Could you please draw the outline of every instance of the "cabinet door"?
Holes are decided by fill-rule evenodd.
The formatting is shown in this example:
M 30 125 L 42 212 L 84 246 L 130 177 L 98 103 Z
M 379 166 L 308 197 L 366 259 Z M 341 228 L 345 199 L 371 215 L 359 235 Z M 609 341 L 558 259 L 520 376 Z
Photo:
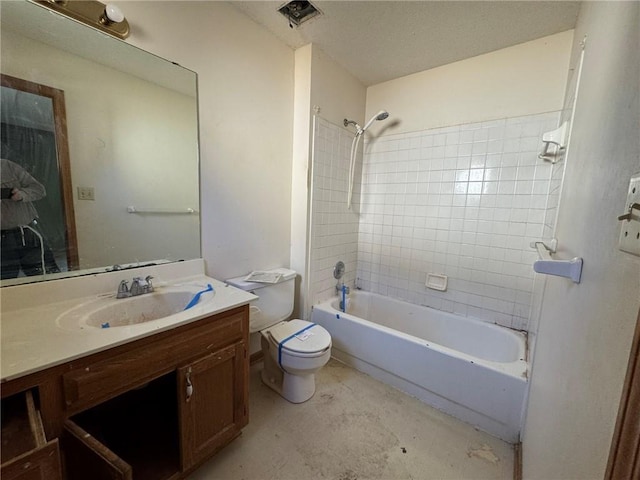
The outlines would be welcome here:
M 178 370 L 178 392 L 180 417 L 182 469 L 186 470 L 214 453 L 235 438 L 247 422 L 248 366 L 244 344 L 238 343 L 202 358 Z
M 132 480 L 132 470 L 130 466 L 95 438 L 71 420 L 66 420 L 64 426 L 63 449 L 65 456 L 66 477 L 70 480 Z

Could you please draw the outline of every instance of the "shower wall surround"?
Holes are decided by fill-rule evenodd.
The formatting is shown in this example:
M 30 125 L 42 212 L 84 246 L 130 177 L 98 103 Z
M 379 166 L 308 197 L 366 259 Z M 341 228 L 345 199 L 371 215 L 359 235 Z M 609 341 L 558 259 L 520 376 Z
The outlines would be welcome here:
M 353 286 L 356 277 L 358 240 L 359 181 L 354 182 L 352 209 L 347 209 L 347 200 L 350 151 L 353 137 L 352 133 L 315 115 L 313 129 L 312 179 L 310 254 L 310 269 L 309 296 L 312 305 L 326 300 L 336 295 L 333 271 L 336 262 L 342 260 L 345 264 L 345 274 L 342 280 L 348 285 Z M 360 178 L 362 169 L 360 161 L 355 173 L 356 179 Z
M 534 274 L 531 263 L 538 257 L 528 244 L 533 240 L 542 238 L 552 171 L 552 165 L 537 158 L 543 132 L 558 127 L 559 112 L 546 113 L 379 137 L 366 143 L 362 179 L 359 227 L 357 283 L 363 289 L 465 316 L 471 316 L 512 328 L 526 330 L 531 304 Z M 425 283 L 427 273 L 446 274 L 449 278 L 448 290 L 444 292 L 427 289 Z

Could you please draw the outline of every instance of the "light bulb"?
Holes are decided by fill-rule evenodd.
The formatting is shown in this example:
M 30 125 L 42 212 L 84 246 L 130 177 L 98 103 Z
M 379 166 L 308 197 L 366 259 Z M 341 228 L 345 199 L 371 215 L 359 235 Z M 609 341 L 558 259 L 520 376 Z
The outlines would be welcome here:
M 106 5 L 105 9 L 104 16 L 106 23 L 119 23 L 123 21 L 125 17 L 121 9 L 115 5 L 110 3 Z

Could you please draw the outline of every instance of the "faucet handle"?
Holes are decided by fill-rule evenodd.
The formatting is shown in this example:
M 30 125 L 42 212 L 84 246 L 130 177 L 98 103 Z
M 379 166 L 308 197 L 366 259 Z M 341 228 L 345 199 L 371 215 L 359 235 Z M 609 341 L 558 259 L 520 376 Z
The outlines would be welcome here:
M 130 293 L 127 280 L 122 280 L 119 285 L 118 288 L 116 298 L 125 298 L 130 296 Z
M 130 288 L 130 296 L 136 296 L 140 295 L 145 292 L 144 291 L 144 282 L 142 278 L 140 277 L 134 277 Z
M 152 285 L 152 280 L 154 277 L 150 275 L 148 275 L 145 279 L 146 284 L 147 282 L 147 291 L 149 292 L 153 292 L 154 290 L 153 283 Z

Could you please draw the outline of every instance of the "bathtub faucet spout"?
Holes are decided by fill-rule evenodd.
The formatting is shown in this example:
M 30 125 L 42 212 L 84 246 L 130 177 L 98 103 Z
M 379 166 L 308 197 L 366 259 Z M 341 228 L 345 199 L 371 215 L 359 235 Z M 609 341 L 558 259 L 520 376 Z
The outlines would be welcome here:
M 344 288 L 344 293 L 348 295 L 349 293 L 350 295 L 350 287 L 345 285 L 344 282 L 340 281 L 339 280 L 335 287 L 338 295 L 341 295 Z

